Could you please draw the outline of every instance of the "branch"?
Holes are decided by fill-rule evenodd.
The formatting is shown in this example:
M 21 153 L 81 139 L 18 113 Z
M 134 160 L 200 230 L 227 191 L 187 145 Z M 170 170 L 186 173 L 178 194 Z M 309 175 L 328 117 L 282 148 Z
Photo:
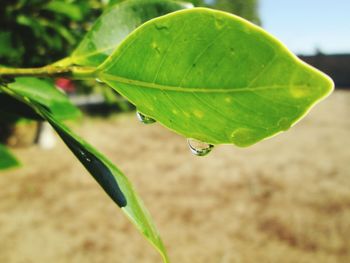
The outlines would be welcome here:
M 52 78 L 61 77 L 65 77 L 77 79 L 88 79 L 95 78 L 96 74 L 96 68 L 82 67 L 73 66 L 69 67 L 45 66 L 46 67 L 32 68 L 0 68 L 0 78 L 11 78 L 24 76 L 41 77 L 48 77 Z

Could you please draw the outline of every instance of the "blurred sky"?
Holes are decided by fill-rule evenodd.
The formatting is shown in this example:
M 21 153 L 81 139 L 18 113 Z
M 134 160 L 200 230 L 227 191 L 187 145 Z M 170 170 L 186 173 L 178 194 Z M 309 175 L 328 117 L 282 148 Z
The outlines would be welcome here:
M 287 45 L 294 53 L 301 54 L 314 54 L 317 48 L 324 53 L 350 53 L 350 0 L 259 0 L 259 11 L 263 27 Z

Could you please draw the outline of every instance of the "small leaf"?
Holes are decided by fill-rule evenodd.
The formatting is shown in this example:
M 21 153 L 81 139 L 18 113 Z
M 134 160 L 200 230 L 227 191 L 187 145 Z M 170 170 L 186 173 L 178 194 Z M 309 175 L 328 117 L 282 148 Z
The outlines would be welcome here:
M 15 82 L 8 84 L 8 88 L 4 87 L 0 87 L 0 89 L 7 89 L 7 93 L 14 92 L 21 97 L 19 98 L 29 99 L 37 102 L 49 109 L 52 115 L 59 120 L 76 118 L 76 117 L 80 116 L 80 111 L 71 103 L 66 95 L 55 87 L 52 81 L 39 79 L 30 77 L 21 77 L 15 79 Z M 12 105 L 15 106 L 16 104 Z
M 330 94 L 333 89 L 333 81 L 324 74 L 299 60 L 281 43 L 262 29 L 243 19 L 227 13 L 203 8 L 194 8 L 180 11 L 149 21 L 134 31 L 98 69 L 97 77 L 108 84 L 132 102 L 141 113 L 154 119 L 183 136 L 211 144 L 234 144 L 238 146 L 248 146 L 288 129 L 306 114 L 314 104 Z
M 42 97 L 42 93 L 36 94 L 40 86 L 30 86 L 39 82 L 33 80 L 29 81 L 22 81 L 20 86 L 12 86 L 8 88 L 3 88 L 4 92 L 29 105 L 46 120 L 49 122 L 69 148 L 100 185 L 116 204 L 120 207 L 130 220 L 146 238 L 160 253 L 165 263 L 169 262 L 164 245 L 156 229 L 148 212 L 140 199 L 134 190 L 131 184 L 122 172 L 116 167 L 104 156 L 94 148 L 75 134 L 64 125 L 55 115 L 59 115 L 58 110 L 64 110 L 55 104 L 53 106 L 48 98 Z M 40 103 L 43 101 L 45 104 Z
M 165 248 L 156 228 L 153 223 L 148 211 L 147 211 L 142 202 L 135 192 L 131 184 L 122 172 L 112 164 L 109 160 L 90 145 L 77 136 L 70 130 L 57 120 L 42 107 L 40 110 L 44 117 L 52 126 L 73 153 L 85 167 L 111 198 L 123 211 L 139 230 L 148 240 L 161 254 L 165 262 L 168 262 L 168 259 Z
M 64 15 L 72 20 L 77 21 L 78 21 L 82 20 L 83 16 L 82 12 L 78 5 L 71 3 L 61 1 L 57 1 L 53 0 L 55 1 L 50 1 L 48 4 L 43 7 L 43 10 L 47 10 L 55 13 Z
M 16 167 L 20 165 L 16 158 L 12 155 L 4 145 L 0 144 L 0 170 L 3 170 Z
M 55 64 L 57 65 L 66 66 L 64 65 L 74 64 L 88 66 L 98 66 L 111 54 L 124 38 L 136 28 L 145 22 L 153 18 L 172 12 L 182 9 L 192 7 L 192 4 L 161 0 L 152 0 L 146 1 L 131 0 L 112 6 L 103 13 L 85 36 L 77 48 L 73 52 L 71 56 Z
M 42 18 L 37 18 L 37 22 L 44 27 L 49 28 L 50 28 L 55 31 L 55 35 L 60 34 L 62 38 L 63 38 L 71 45 L 75 44 L 76 42 L 76 40 L 74 34 L 71 33 L 69 29 L 66 28 L 66 27 L 59 23 Z M 56 43 L 52 43 L 51 37 L 49 43 L 53 45 Z

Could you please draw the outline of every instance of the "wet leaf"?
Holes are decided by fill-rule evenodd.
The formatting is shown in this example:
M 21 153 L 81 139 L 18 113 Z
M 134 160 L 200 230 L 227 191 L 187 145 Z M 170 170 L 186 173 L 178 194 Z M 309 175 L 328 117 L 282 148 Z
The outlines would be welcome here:
M 149 21 L 134 31 L 99 68 L 98 78 L 107 83 L 133 103 L 141 113 L 160 122 L 165 126 L 188 138 L 192 138 L 211 144 L 234 144 L 240 146 L 248 146 L 288 129 L 306 114 L 313 105 L 333 91 L 333 81 L 324 74 L 301 61 L 276 39 L 262 29 L 243 19 L 227 13 L 201 8 L 195 8 L 180 11 Z
M 138 0 L 131 0 L 112 6 L 103 13 L 85 36 L 77 48 L 73 52 L 71 56 L 63 60 L 56 63 L 58 65 L 65 65 L 74 64 L 88 66 L 98 66 L 111 54 L 124 38 L 140 25 L 149 20 L 156 17 L 185 8 L 192 7 L 192 4 L 171 1 L 157 0 L 142 1 Z
M 0 144 L 0 170 L 3 170 L 16 167 L 20 165 L 16 158 L 14 157 L 4 145 Z

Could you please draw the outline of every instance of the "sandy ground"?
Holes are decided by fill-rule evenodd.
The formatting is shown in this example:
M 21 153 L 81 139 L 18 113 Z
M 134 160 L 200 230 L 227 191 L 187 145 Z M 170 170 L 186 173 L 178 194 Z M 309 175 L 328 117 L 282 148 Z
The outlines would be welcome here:
M 128 114 L 106 120 L 98 119 L 86 119 L 73 128 L 104 153 L 128 175 L 151 212 L 168 249 L 172 262 L 183 263 L 235 263 L 314 262 L 321 263 L 350 262 L 350 93 L 338 91 L 314 109 L 306 119 L 286 133 L 247 149 L 241 149 L 230 146 L 217 147 L 207 158 L 191 156 L 184 139 L 157 124 L 146 126 L 138 123 L 134 115 Z M 61 263 L 65 262 L 104 263 L 150 263 L 161 262 L 159 256 L 139 234 L 60 141 L 54 150 L 43 150 L 35 147 L 14 150 L 25 167 L 0 174 L 0 263 Z

